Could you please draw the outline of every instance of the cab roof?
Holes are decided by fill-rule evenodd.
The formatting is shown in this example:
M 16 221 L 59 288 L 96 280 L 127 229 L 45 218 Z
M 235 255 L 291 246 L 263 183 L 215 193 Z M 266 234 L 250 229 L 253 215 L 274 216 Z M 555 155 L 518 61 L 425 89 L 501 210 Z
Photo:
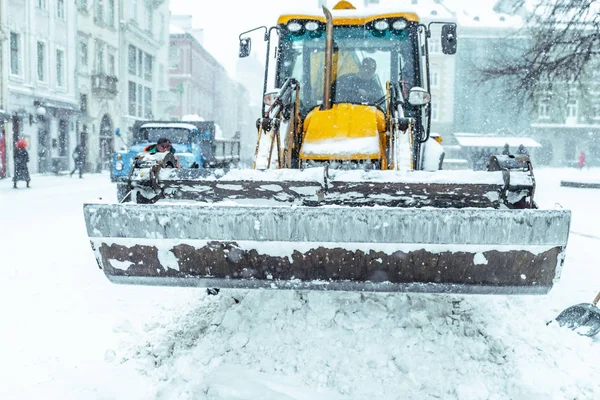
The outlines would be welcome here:
M 375 20 L 386 18 L 404 18 L 410 22 L 419 22 L 419 17 L 415 12 L 407 11 L 397 11 L 396 6 L 392 9 L 386 9 L 375 7 L 361 10 L 357 10 L 350 2 L 342 0 L 337 3 L 331 11 L 334 25 L 362 25 Z M 316 20 L 325 23 L 326 19 L 321 10 L 313 8 L 309 11 L 305 11 L 292 12 L 281 15 L 278 20 L 278 24 L 286 24 L 292 20 Z

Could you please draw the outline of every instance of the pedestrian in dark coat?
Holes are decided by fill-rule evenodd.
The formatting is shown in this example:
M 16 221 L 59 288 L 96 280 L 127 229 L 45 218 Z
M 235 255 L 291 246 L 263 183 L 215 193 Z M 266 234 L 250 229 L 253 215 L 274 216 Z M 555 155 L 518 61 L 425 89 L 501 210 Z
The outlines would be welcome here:
M 86 154 L 85 147 L 81 146 L 82 145 L 77 145 L 72 154 L 74 161 L 74 168 L 71 172 L 70 175 L 72 178 L 72 175 L 77 171 L 75 170 L 79 170 L 79 178 L 82 178 L 83 170 L 85 165 L 86 159 Z
M 518 148 L 517 154 L 529 155 L 528 151 L 527 150 L 524 146 L 523 144 L 520 144 Z
M 30 186 L 30 177 L 27 164 L 29 161 L 29 157 L 28 153 L 26 149 L 28 143 L 24 140 L 19 140 L 16 145 L 16 148 L 14 152 L 14 163 L 15 171 L 13 179 L 13 188 L 17 189 L 17 181 L 26 181 L 27 187 L 28 189 Z

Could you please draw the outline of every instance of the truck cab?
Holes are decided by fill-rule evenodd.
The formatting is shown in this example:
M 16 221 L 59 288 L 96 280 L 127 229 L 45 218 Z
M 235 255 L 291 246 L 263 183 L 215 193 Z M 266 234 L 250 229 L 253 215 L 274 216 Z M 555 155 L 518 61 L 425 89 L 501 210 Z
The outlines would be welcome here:
M 111 164 L 111 181 L 117 183 L 117 195 L 119 200 L 123 199 L 127 193 L 127 184 L 134 160 L 138 154 L 143 153 L 148 146 L 155 144 L 159 138 L 164 137 L 170 140 L 181 168 L 231 167 L 239 163 L 239 139 L 228 139 L 216 138 L 216 124 L 211 121 L 189 121 L 184 122 L 170 121 L 139 121 L 134 124 L 132 143 L 124 150 L 115 152 L 112 157 Z

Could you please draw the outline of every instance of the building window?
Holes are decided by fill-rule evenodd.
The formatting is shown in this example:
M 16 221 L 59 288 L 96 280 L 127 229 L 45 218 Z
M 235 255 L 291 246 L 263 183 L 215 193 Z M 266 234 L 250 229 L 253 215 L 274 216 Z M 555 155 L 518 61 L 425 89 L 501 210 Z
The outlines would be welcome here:
M 37 73 L 38 81 L 44 82 L 46 79 L 45 71 L 46 69 L 46 48 L 44 43 L 37 41 Z
M 109 54 L 108 57 L 108 71 L 109 75 L 114 76 L 116 76 L 116 63 L 114 54 Z
M 144 86 L 133 81 L 128 81 L 128 98 L 129 102 L 128 107 L 128 112 L 130 116 L 145 118 L 153 118 L 152 111 L 152 88 Z
M 594 119 L 600 119 L 600 99 L 596 99 L 592 104 L 591 109 L 591 118 Z
M 104 44 L 100 41 L 96 41 L 96 58 L 95 69 L 96 73 L 104 73 L 105 69 L 104 58 Z
M 104 0 L 96 0 L 96 14 L 95 21 L 100 24 L 104 23 Z
M 85 72 L 87 72 L 88 64 L 88 46 L 87 41 L 80 41 L 80 68 Z
M 439 39 L 431 39 L 428 41 L 429 53 L 441 53 L 441 40 Z
M 87 13 L 87 6 L 88 8 L 87 0 L 78 0 L 78 6 L 79 10 L 86 11 Z
M 137 22 L 137 0 L 130 0 L 130 18 L 135 22 Z
M 152 81 L 152 73 L 153 61 L 153 57 L 146 53 L 144 53 L 144 79 L 148 81 Z
M 431 81 L 430 83 L 432 88 L 439 88 L 439 73 L 438 66 L 434 63 L 431 67 L 430 73 Z
M 169 69 L 174 70 L 178 70 L 179 68 L 180 57 L 179 50 L 177 47 L 171 46 L 169 48 Z
M 63 87 L 65 83 L 64 78 L 65 69 L 64 51 L 60 50 L 56 50 L 56 78 L 57 86 L 62 87 Z
M 143 97 L 143 88 L 141 84 L 138 84 L 137 87 L 137 114 L 138 116 L 142 116 L 143 110 L 142 95 Z
M 114 27 L 115 11 L 115 4 L 114 0 L 107 0 L 107 18 L 106 25 L 110 27 Z
M 137 109 L 136 102 L 136 88 L 137 86 L 135 82 L 129 81 L 128 84 L 128 112 L 130 116 L 135 116 L 136 114 L 136 107 Z
M 56 7 L 56 14 L 57 18 L 61 20 L 65 20 L 65 0 L 57 0 Z
M 549 107 L 549 103 L 548 99 L 542 99 L 539 104 L 538 107 L 538 115 L 539 119 L 549 119 L 550 117 Z
M 138 50 L 138 56 L 137 54 L 138 62 L 137 76 L 141 78 L 142 77 L 143 65 L 144 53 L 141 51 L 143 50 Z
M 578 101 L 575 99 L 569 99 L 568 103 L 567 104 L 567 111 L 566 115 L 567 119 L 567 122 L 572 122 L 570 123 L 576 122 L 578 115 Z
M 439 119 L 438 103 L 436 102 L 432 102 L 431 105 L 431 117 L 432 121 L 438 121 Z
M 47 9 L 47 0 L 36 0 L 36 4 L 37 8 L 39 8 L 45 10 Z
M 10 32 L 10 62 L 11 74 L 16 75 L 20 75 L 20 66 L 21 62 L 20 57 L 20 35 L 14 32 Z
M 151 34 L 153 31 L 153 13 L 152 6 L 148 5 L 146 7 L 146 28 Z
M 160 14 L 159 19 L 159 30 L 160 40 L 164 40 L 165 34 L 165 19 L 163 14 Z
M 153 118 L 152 109 L 152 93 L 151 88 L 145 87 L 144 90 L 144 118 L 150 119 Z
M 81 94 L 80 97 L 80 110 L 83 115 L 88 115 L 88 104 L 87 95 L 85 94 Z
M 137 62 L 137 50 L 134 46 L 130 45 L 129 44 L 128 51 L 128 70 L 129 74 L 134 75 L 136 74 Z

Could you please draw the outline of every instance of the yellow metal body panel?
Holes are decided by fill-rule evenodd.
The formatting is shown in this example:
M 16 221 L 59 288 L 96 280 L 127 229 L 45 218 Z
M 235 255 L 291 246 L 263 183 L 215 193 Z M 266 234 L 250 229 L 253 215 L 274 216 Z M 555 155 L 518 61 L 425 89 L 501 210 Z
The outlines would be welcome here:
M 304 122 L 304 132 L 302 145 L 299 157 L 304 160 L 374 160 L 382 158 L 383 151 L 381 137 L 385 134 L 386 128 L 385 117 L 382 111 L 372 106 L 348 104 L 334 104 L 330 110 L 321 110 L 316 108 L 309 113 Z
M 355 9 L 355 8 L 351 2 L 343 0 L 341 1 L 339 1 L 333 8 L 334 10 L 343 9 Z
M 384 13 L 377 15 L 371 15 L 367 16 L 358 14 L 355 16 L 346 15 L 342 16 L 334 16 L 333 20 L 334 26 L 351 25 L 363 25 L 372 21 L 387 18 L 404 18 L 410 22 L 419 22 L 419 18 L 416 13 L 406 12 L 399 12 L 395 13 Z M 287 15 L 281 15 L 278 20 L 278 24 L 286 24 L 292 20 L 313 20 L 325 23 L 326 21 L 324 15 L 292 14 Z

